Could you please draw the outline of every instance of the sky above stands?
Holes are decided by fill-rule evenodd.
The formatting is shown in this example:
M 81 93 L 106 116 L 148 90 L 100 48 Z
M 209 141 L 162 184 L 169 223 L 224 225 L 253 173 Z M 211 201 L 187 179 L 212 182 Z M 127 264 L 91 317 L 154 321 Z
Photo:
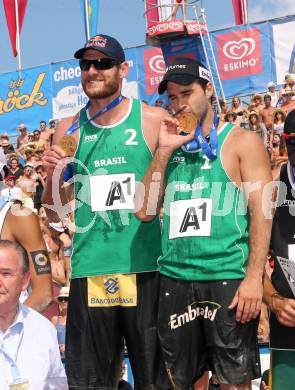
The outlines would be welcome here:
M 22 68 L 26 68 L 73 58 L 73 53 L 85 44 L 85 34 L 80 4 L 80 0 L 28 0 L 27 8 L 21 35 L 21 52 Z M 145 31 L 144 4 L 143 0 L 100 0 L 98 32 L 111 35 L 119 39 L 124 48 L 138 46 L 145 44 Z M 249 23 L 288 15 L 295 14 L 295 0 L 249 0 Z M 209 30 L 216 30 L 234 25 L 234 18 L 231 0 L 202 0 L 205 8 Z M 12 53 L 2 0 L 0 6 L 0 73 L 16 70 L 17 62 Z

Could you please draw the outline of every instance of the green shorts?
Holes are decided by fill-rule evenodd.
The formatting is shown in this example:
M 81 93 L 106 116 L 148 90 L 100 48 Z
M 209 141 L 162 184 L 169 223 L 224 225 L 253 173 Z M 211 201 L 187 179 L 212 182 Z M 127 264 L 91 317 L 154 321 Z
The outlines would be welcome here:
M 294 389 L 295 377 L 295 351 L 293 350 L 290 351 L 286 350 L 271 349 L 271 382 L 272 386 L 270 388 L 273 390 Z

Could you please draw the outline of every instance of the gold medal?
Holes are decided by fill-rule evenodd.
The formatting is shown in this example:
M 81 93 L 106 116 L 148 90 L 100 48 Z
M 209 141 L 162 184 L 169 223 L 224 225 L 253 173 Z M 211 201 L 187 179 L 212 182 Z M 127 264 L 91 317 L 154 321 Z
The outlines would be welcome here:
M 177 118 L 179 122 L 179 126 L 181 130 L 187 133 L 190 133 L 195 131 L 197 126 L 197 120 L 195 116 L 190 112 L 184 112 Z
M 75 138 L 71 135 L 65 135 L 60 139 L 59 144 L 60 148 L 64 151 L 67 157 L 73 157 L 76 151 L 77 145 Z

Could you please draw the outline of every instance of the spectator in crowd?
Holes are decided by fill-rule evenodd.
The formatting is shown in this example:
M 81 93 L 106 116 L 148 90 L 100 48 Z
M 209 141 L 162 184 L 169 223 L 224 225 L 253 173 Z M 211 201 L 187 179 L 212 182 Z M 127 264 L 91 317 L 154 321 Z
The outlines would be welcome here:
M 123 360 L 121 367 L 120 380 L 118 386 L 118 390 L 133 390 L 132 386 L 126 381 L 124 380 L 124 376 L 126 372 L 126 368 L 125 363 Z
M 157 260 L 161 250 L 160 237 L 160 224 L 158 219 L 149 224 L 139 222 L 131 211 L 134 195 L 133 184 L 142 178 L 157 144 L 156 140 L 161 119 L 168 115 L 164 109 L 143 105 L 137 99 L 121 98 L 122 81 L 129 71 L 124 52 L 119 42 L 110 36 L 101 34 L 90 39 L 74 56 L 80 60 L 82 86 L 91 104 L 79 112 L 77 131 L 72 134 L 71 142 L 77 142 L 79 154 L 75 157 L 86 163 L 91 175 L 100 181 L 103 177 L 96 176 L 97 168 L 88 159 L 102 161 L 109 157 L 122 156 L 126 164 L 107 165 L 109 182 L 100 184 L 88 179 L 78 164 L 73 164 L 73 175 L 86 177 L 84 184 L 75 182 L 73 197 L 76 202 L 88 184 L 96 194 L 103 187 L 106 191 L 97 205 L 104 213 L 93 211 L 88 201 L 79 201 L 80 206 L 75 209 L 75 229 L 73 242 L 72 273 L 68 313 L 66 345 L 66 368 L 70 387 L 77 388 L 98 387 L 114 389 L 118 386 L 121 362 L 122 338 L 125 337 L 136 389 L 168 388 L 168 378 L 161 355 L 156 326 L 158 291 Z M 53 173 L 57 171 L 66 153 L 58 146 L 67 129 L 72 125 L 73 119 L 61 122 L 56 132 L 53 146 L 45 154 L 43 159 L 48 174 L 43 200 L 49 206 L 46 211 L 50 220 L 57 222 L 64 216 L 55 207 L 53 195 L 58 192 L 69 213 L 70 207 L 61 183 L 53 188 Z M 131 192 L 124 190 L 124 200 L 117 198 L 117 185 L 122 188 L 124 177 L 131 180 Z M 100 135 L 95 143 L 83 143 L 84 132 Z M 101 300 L 96 300 L 98 288 L 102 293 Z M 101 109 L 103 114 L 92 118 Z M 115 295 L 108 296 L 109 287 Z M 106 290 L 105 282 L 111 283 Z M 123 287 L 116 288 L 117 282 Z M 93 293 L 93 300 L 88 300 Z
M 165 361 L 173 388 L 188 389 L 196 378 L 200 377 L 206 368 L 207 358 L 209 365 L 216 374 L 223 388 L 250 389 L 252 379 L 260 377 L 257 343 L 257 318 L 261 308 L 263 271 L 267 256 L 271 223 L 270 200 L 265 200 L 265 190 L 271 182 L 271 174 L 267 155 L 260 140 L 250 132 L 227 123 L 218 122 L 210 104 L 213 88 L 207 70 L 194 60 L 179 58 L 170 64 L 159 86 L 160 95 L 167 89 L 168 94 L 185 107 L 183 91 L 189 91 L 189 106 L 198 121 L 202 121 L 202 130 L 198 133 L 200 141 L 195 147 L 195 154 L 191 148 L 188 154 L 182 146 L 195 137 L 194 133 L 183 136 L 178 133 L 179 122 L 174 118 L 165 117 L 160 128 L 158 148 L 139 189 L 144 197 L 136 216 L 146 222 L 152 220 L 162 204 L 164 195 L 164 217 L 162 235 L 162 255 L 158 261 L 160 267 L 159 326 L 159 333 Z M 221 199 L 228 197 L 224 192 L 216 199 L 212 194 L 215 182 L 232 183 L 231 207 L 225 218 L 208 210 L 216 210 Z M 233 199 L 245 199 L 242 181 L 259 182 L 261 187 L 248 195 L 248 202 L 242 206 L 249 212 L 237 214 Z M 158 190 L 156 195 L 150 185 L 156 174 L 158 179 Z M 268 219 L 264 215 L 261 206 L 263 200 Z M 204 314 L 209 311 L 215 314 L 213 319 Z
M 2 189 L 1 192 L 1 196 L 5 202 L 16 200 L 21 200 L 22 198 L 22 192 L 20 188 L 15 187 L 15 180 L 16 178 L 17 177 L 9 175 L 11 176 L 7 176 L 5 179 L 6 188 Z
M 274 254 L 274 269 L 271 275 L 271 280 L 266 274 L 264 280 L 264 299 L 270 310 L 270 337 L 271 359 L 272 385 L 272 390 L 294 389 L 295 375 L 294 365 L 295 359 L 295 274 L 294 269 L 295 253 L 293 249 L 295 244 L 294 233 L 294 205 L 295 201 L 294 192 L 294 175 L 293 175 L 295 164 L 295 109 L 287 115 L 284 126 L 284 136 L 286 143 L 289 160 L 287 164 L 282 165 L 279 176 L 278 186 L 275 198 L 277 204 L 273 221 L 271 244 L 271 248 Z
M 33 143 L 34 141 L 35 148 L 36 150 L 40 148 L 46 149 L 48 147 L 48 143 L 45 139 L 41 139 L 41 131 L 39 129 L 35 129 L 33 133 L 34 139 Z
M 285 84 L 284 89 L 287 91 L 291 91 L 295 93 L 294 79 L 290 75 L 286 75 L 285 80 Z
M 49 129 L 50 133 L 49 146 L 51 146 L 52 145 L 53 137 L 55 133 L 56 127 L 56 121 L 54 119 L 50 119 L 49 122 Z
M 20 134 L 17 138 L 17 149 L 19 149 L 23 144 L 27 144 L 29 141 L 28 137 L 27 128 L 25 125 L 26 124 L 21 123 L 17 129 L 20 133 Z
M 69 277 L 66 276 L 70 274 L 70 270 L 65 268 L 64 251 L 64 246 L 63 242 L 59 238 L 60 234 L 64 232 L 63 226 L 61 222 L 53 223 L 47 223 L 47 231 L 45 231 L 44 238 L 48 251 L 51 265 L 52 275 L 52 279 L 54 283 L 61 287 L 69 284 Z
M 52 129 L 47 128 L 46 126 L 46 122 L 45 120 L 41 120 L 40 123 L 40 130 L 41 132 L 40 139 L 44 140 L 49 145 L 51 141 L 52 135 Z
M 281 109 L 276 109 L 274 113 L 273 126 L 273 132 L 281 135 L 282 133 L 283 135 L 284 120 L 285 122 L 286 113 Z
M 247 119 L 248 113 L 247 109 L 243 106 L 239 97 L 235 96 L 232 99 L 231 109 L 230 112 L 232 112 L 236 114 L 236 118 L 234 121 L 234 122 L 237 126 L 246 127 L 247 123 Z
M 274 133 L 271 145 L 270 144 L 271 150 L 271 160 L 283 159 L 283 161 L 287 161 L 288 158 L 287 153 L 285 141 L 283 137 L 279 134 Z
M 45 187 L 47 174 L 42 164 L 38 165 L 35 167 L 37 177 L 36 182 L 36 188 L 33 199 L 34 201 L 34 206 L 38 213 L 42 205 L 42 197 L 43 191 Z
M 258 114 L 260 113 L 260 112 L 264 107 L 262 95 L 258 94 L 256 94 L 252 97 L 251 102 L 248 108 L 249 112 L 254 111 Z
M 263 109 L 259 112 L 262 122 L 264 125 L 266 129 L 268 134 L 270 134 L 273 128 L 273 122 L 275 110 L 275 108 L 271 106 L 271 98 L 270 96 L 266 94 L 264 97 L 264 105 Z
M 71 276 L 71 263 L 70 259 L 72 254 L 72 239 L 73 233 L 74 232 L 69 229 L 70 222 L 69 218 L 64 218 L 62 221 L 62 225 L 64 229 L 64 231 L 59 235 L 59 239 L 63 242 L 64 246 L 64 254 L 65 268 L 67 271 L 67 277 L 70 282 Z
M 24 206 L 30 209 L 34 212 L 36 212 L 36 209 L 34 207 L 33 197 L 35 192 L 36 192 L 36 182 L 37 176 L 35 172 L 35 169 L 33 164 L 29 162 L 27 162 L 24 167 L 24 175 L 20 176 L 16 183 L 18 188 L 19 187 L 22 191 L 22 201 Z
M 278 98 L 278 94 L 275 90 L 275 83 L 271 81 L 267 85 L 267 95 L 271 96 L 271 106 L 275 108 L 276 107 L 277 107 L 279 96 Z
M 266 146 L 268 141 L 267 132 L 263 123 L 262 125 L 259 118 L 259 116 L 256 111 L 253 111 L 249 113 L 249 129 L 250 131 L 254 131 L 262 140 L 265 146 Z
M 269 390 L 269 375 L 270 377 L 269 372 L 270 370 L 268 369 L 264 371 L 261 378 L 260 389 L 258 390 Z
M 27 289 L 30 283 L 29 262 L 27 254 L 19 244 L 11 241 L 0 240 L 0 279 L 1 283 L 0 306 L 0 326 L 1 342 L 0 365 L 0 390 L 17 389 L 44 390 L 49 388 L 53 390 L 64 390 L 68 388 L 65 374 L 60 357 L 56 333 L 54 327 L 49 321 L 34 310 L 19 302 L 21 292 Z
M 223 100 L 221 100 L 219 101 L 221 112 L 220 111 L 219 116 L 220 120 L 225 121 L 225 115 L 226 115 L 228 111 L 227 102 Z
M 0 140 L 0 146 L 1 146 L 3 150 L 5 155 L 9 155 L 15 152 L 14 148 L 9 139 L 9 135 L 6 133 L 2 134 L 1 133 Z
M 156 99 L 155 103 L 155 107 L 163 107 L 163 100 L 159 98 L 160 99 Z
M 285 111 L 286 115 L 287 114 L 295 108 L 295 101 L 292 99 L 294 95 L 294 91 L 290 89 L 284 89 L 282 92 L 282 100 L 281 109 Z
M 23 295 L 22 299 L 25 300 L 25 304 L 41 312 L 50 304 L 52 297 L 51 272 L 50 263 L 47 255 L 45 243 L 42 237 L 40 226 L 37 216 L 28 209 L 22 206 L 22 202 L 8 202 L 1 208 L 0 215 L 0 236 L 2 240 L 12 240 L 17 242 L 23 246 L 29 255 L 31 280 L 29 292 Z
M 8 166 L 8 175 L 13 176 L 17 179 L 21 176 L 23 175 L 23 168 L 20 166 L 19 161 L 17 157 L 14 157 L 10 158 Z
M 56 297 L 58 304 L 58 315 L 53 316 L 51 320 L 56 329 L 59 347 L 61 358 L 63 363 L 65 363 L 65 345 L 66 329 L 67 311 L 68 307 L 69 291 L 69 287 L 67 286 L 63 286 L 65 287 L 62 287 L 57 297 Z
M 175 0 L 175 3 L 174 0 L 173 1 L 174 5 L 172 9 L 171 18 L 172 20 L 176 19 L 178 10 L 181 7 L 183 19 L 185 21 L 187 19 L 186 14 L 186 0 Z
M 226 123 L 227 122 L 237 124 L 236 121 L 237 123 L 237 114 L 235 112 L 229 111 L 224 115 L 224 119 Z

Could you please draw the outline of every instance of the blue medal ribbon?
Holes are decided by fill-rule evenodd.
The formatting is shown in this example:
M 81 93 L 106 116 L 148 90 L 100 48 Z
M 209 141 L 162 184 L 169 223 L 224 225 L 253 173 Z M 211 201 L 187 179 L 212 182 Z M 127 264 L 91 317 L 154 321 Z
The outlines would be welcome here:
M 187 152 L 191 153 L 195 153 L 199 149 L 201 148 L 203 152 L 210 160 L 214 160 L 217 156 L 218 147 L 217 126 L 218 128 L 219 119 L 216 113 L 215 113 L 212 127 L 209 134 L 210 138 L 210 145 L 207 141 L 205 137 L 202 132 L 202 123 L 199 124 L 195 132 L 195 136 L 194 140 L 190 141 L 183 145 L 182 149 Z
M 121 102 L 124 98 L 121 94 L 102 109 L 97 112 L 80 126 L 79 125 L 79 118 L 77 118 L 74 122 L 68 129 L 65 133 L 67 135 L 71 135 L 81 127 L 87 124 L 91 121 L 95 119 L 105 113 L 109 111 L 121 103 Z M 90 101 L 88 101 L 85 107 L 86 111 L 90 106 Z

